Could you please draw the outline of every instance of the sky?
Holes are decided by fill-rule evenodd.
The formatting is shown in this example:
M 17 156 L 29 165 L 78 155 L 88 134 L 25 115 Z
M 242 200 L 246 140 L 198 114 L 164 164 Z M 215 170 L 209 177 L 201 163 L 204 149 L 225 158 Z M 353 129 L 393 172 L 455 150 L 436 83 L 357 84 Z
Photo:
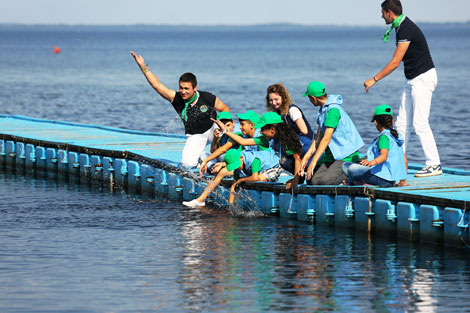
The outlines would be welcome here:
M 50 24 L 121 25 L 147 24 L 158 25 L 249 25 L 279 23 L 289 23 L 309 25 L 383 25 L 380 12 L 381 0 L 218 0 L 55 0 L 0 0 L 0 23 L 29 24 Z M 417 22 L 470 22 L 470 0 L 402 0 L 405 14 Z

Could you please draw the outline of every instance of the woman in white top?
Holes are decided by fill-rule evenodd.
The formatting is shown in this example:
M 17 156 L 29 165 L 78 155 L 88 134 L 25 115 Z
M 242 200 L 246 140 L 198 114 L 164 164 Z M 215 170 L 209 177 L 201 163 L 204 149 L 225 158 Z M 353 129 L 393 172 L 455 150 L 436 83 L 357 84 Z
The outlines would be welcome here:
M 278 83 L 269 86 L 267 89 L 266 102 L 266 107 L 267 111 L 273 111 L 281 115 L 284 122 L 288 125 L 296 132 L 303 147 L 304 153 L 310 147 L 314 134 L 309 124 L 300 108 L 294 105 L 289 93 L 282 83 Z

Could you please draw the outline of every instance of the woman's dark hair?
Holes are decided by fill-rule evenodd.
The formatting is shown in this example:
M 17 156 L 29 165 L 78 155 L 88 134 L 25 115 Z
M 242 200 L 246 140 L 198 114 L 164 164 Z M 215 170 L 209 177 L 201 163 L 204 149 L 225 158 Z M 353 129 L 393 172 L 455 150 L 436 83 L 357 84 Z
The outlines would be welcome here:
M 274 146 L 275 150 L 279 150 L 279 141 L 281 144 L 284 148 L 300 155 L 302 155 L 302 146 L 298 138 L 298 136 L 292 128 L 285 123 L 276 124 L 276 135 L 274 139 L 276 144 Z
M 391 11 L 396 15 L 401 15 L 402 13 L 402 6 L 400 0 L 386 0 L 382 2 L 381 6 L 384 11 Z
M 398 138 L 398 133 L 393 127 L 393 118 L 391 115 L 385 114 L 382 114 L 374 116 L 374 120 L 381 126 L 387 128 L 385 129 L 389 129 L 391 134 L 396 138 Z

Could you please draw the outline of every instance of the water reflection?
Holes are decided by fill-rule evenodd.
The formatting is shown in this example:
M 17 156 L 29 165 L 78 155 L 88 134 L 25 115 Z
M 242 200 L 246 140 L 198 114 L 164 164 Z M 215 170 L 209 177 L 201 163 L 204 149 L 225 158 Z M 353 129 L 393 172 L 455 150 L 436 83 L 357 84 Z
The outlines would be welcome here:
M 338 311 L 367 312 L 439 311 L 460 312 L 468 311 L 464 303 L 470 287 L 470 267 L 469 250 L 445 250 L 438 246 L 424 246 L 417 242 L 387 240 L 360 232 L 336 230 L 285 219 L 232 217 L 228 211 L 210 209 L 188 209 L 165 199 L 131 195 L 117 190 L 112 196 L 105 188 L 85 183 L 27 177 L 10 172 L 0 174 L 0 312 L 20 310 L 57 311 L 71 310 L 97 312 L 109 311 L 222 312 L 259 311 L 280 312 L 285 311 L 308 312 Z

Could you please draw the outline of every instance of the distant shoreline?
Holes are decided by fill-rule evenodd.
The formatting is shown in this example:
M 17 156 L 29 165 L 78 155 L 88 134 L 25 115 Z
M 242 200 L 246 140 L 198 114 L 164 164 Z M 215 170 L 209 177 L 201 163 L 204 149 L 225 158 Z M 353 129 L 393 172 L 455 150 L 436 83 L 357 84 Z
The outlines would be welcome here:
M 9 30 L 23 30 L 34 31 L 57 30 L 99 30 L 103 31 L 112 30 L 132 30 L 136 31 L 173 30 L 175 31 L 180 30 L 218 30 L 222 31 L 233 30 L 303 30 L 325 28 L 352 28 L 356 29 L 375 28 L 383 28 L 387 25 L 332 25 L 315 25 L 293 24 L 285 23 L 267 24 L 245 25 L 172 25 L 164 24 L 160 25 L 154 24 L 116 25 L 98 25 L 76 24 L 22 24 L 0 23 L 0 31 Z M 415 21 L 420 25 L 425 26 L 447 26 L 452 27 L 465 26 L 470 27 L 470 21 L 464 22 L 457 22 L 435 23 L 423 22 Z

